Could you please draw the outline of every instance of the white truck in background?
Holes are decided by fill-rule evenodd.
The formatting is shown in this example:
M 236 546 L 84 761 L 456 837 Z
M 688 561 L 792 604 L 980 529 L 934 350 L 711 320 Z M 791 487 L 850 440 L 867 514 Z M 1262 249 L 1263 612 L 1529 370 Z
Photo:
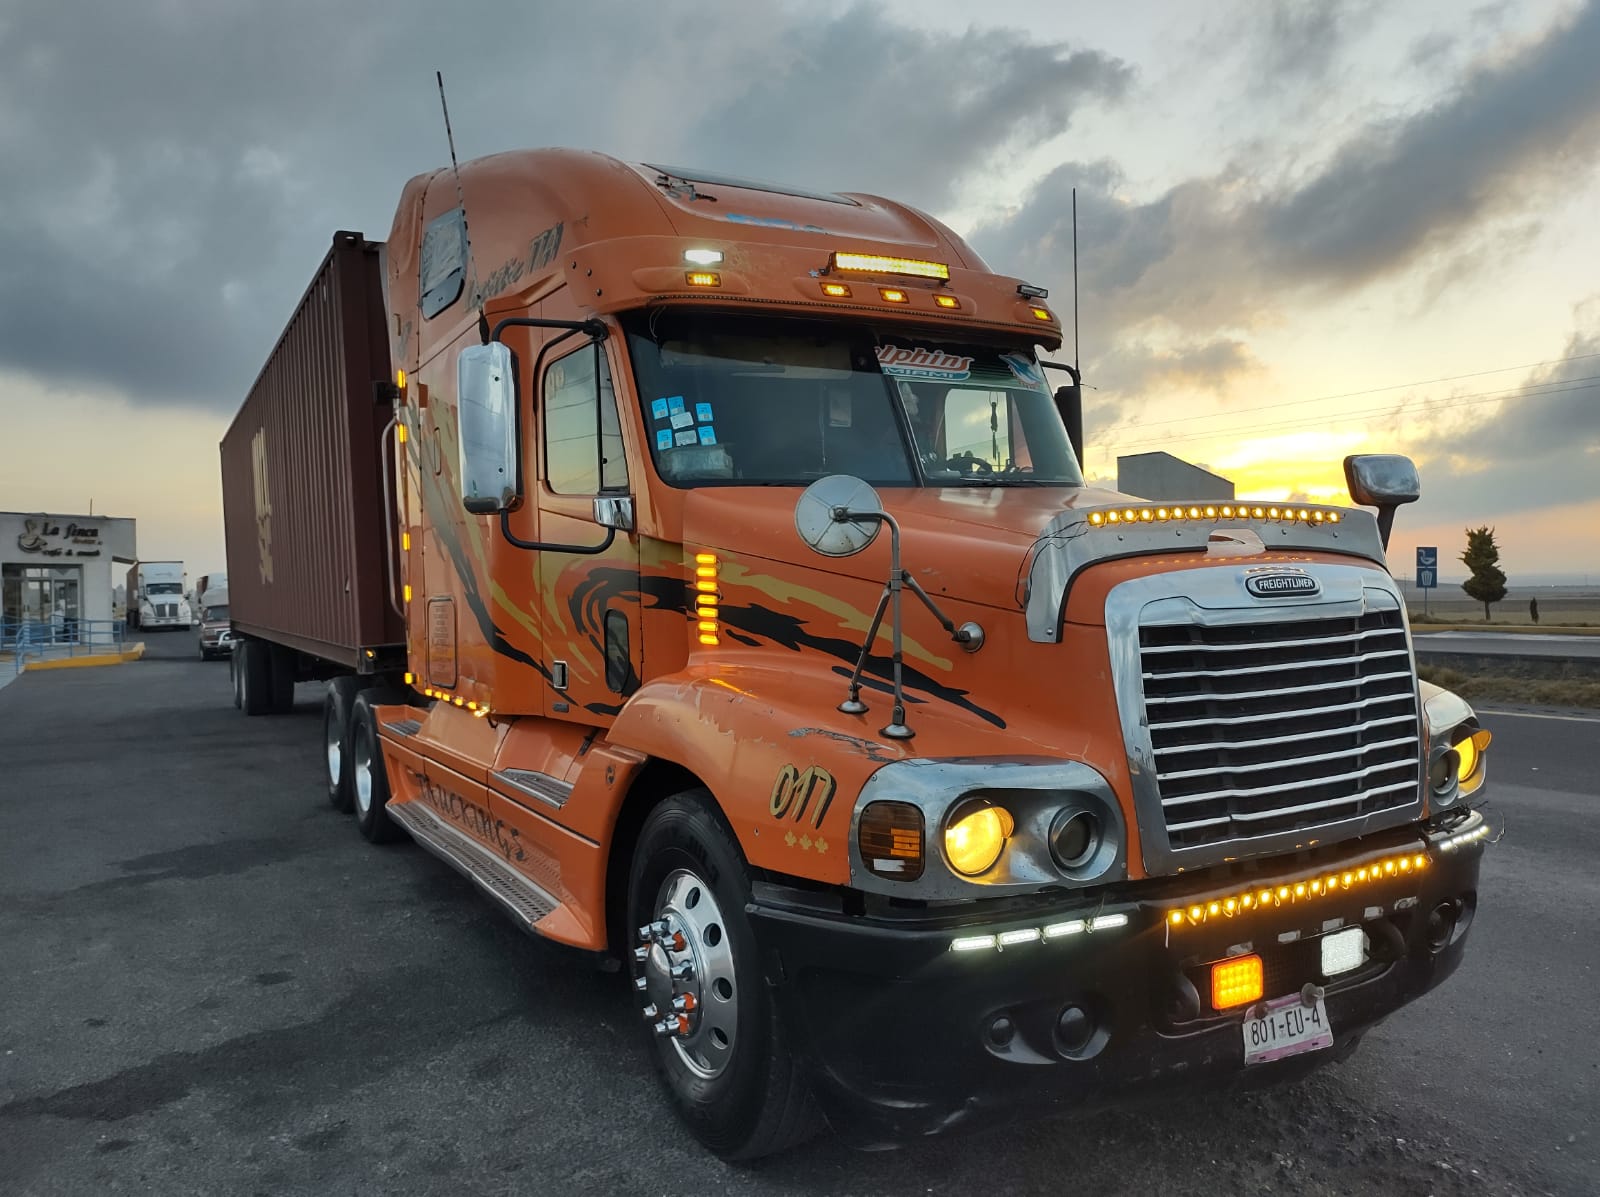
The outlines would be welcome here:
M 128 572 L 126 582 L 127 626 L 144 630 L 169 629 L 189 629 L 192 625 L 192 611 L 185 594 L 185 570 L 182 562 L 175 561 L 137 562 Z
M 192 591 L 191 600 L 192 615 L 197 626 L 205 621 L 205 608 L 209 605 L 226 602 L 227 572 L 217 571 L 205 575 L 201 575 Z M 213 595 L 208 603 L 207 594 Z

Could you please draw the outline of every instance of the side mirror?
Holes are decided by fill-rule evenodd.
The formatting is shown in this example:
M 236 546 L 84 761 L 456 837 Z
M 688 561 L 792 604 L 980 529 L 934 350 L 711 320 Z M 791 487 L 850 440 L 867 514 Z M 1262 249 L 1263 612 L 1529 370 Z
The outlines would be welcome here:
M 1085 471 L 1082 393 L 1081 380 L 1075 368 L 1069 366 L 1065 368 L 1073 380 L 1070 385 L 1059 387 L 1054 393 L 1054 399 L 1079 467 Z
M 516 496 L 518 473 L 514 358 L 509 347 L 498 341 L 464 348 L 459 355 L 457 384 L 460 479 L 463 506 L 469 512 L 480 514 L 507 510 Z
M 845 557 L 855 555 L 870 546 L 878 534 L 883 507 L 875 490 L 862 479 L 847 475 L 829 475 L 810 484 L 798 500 L 795 512 L 795 525 L 800 538 L 815 551 L 828 557 Z M 852 519 L 855 514 L 868 517 L 859 521 Z
M 634 501 L 632 495 L 626 496 L 598 496 L 593 501 L 594 520 L 599 526 L 617 530 L 631 532 L 634 528 Z
M 1344 470 L 1351 499 L 1359 505 L 1377 507 L 1379 529 L 1383 545 L 1387 547 L 1397 506 L 1416 501 L 1420 496 L 1420 480 L 1415 464 L 1408 456 L 1389 454 L 1352 455 L 1344 459 Z

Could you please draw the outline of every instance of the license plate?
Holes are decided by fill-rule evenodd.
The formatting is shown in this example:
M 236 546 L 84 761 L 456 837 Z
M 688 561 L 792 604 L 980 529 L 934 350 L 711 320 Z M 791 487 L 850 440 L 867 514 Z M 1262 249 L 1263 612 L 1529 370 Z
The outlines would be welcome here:
M 1246 1019 L 1242 1025 L 1245 1065 L 1254 1065 L 1333 1046 L 1333 1037 L 1323 999 L 1319 997 L 1310 1007 L 1296 994 L 1265 1003 L 1263 1016 Z

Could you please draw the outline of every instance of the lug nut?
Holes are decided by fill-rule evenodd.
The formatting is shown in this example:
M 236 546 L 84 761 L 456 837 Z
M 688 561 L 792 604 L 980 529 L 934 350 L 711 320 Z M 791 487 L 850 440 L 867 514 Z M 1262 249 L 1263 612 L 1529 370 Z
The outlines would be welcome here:
M 643 946 L 634 949 L 634 958 L 638 963 L 643 964 L 647 962 L 649 955 L 649 949 Z
M 672 938 L 663 945 L 670 951 L 677 953 L 681 953 L 685 951 L 687 947 L 687 942 L 684 936 L 680 931 L 672 934 Z
M 686 981 L 692 979 L 694 975 L 693 963 L 687 961 L 671 965 L 670 974 L 673 981 Z
M 634 986 L 637 991 L 642 992 L 646 991 L 648 987 L 648 978 L 642 975 L 634 979 Z
M 675 1025 L 671 1020 L 663 1019 L 654 1024 L 653 1029 L 656 1035 L 664 1037 L 673 1034 L 675 1030 Z
M 642 942 L 649 943 L 653 942 L 657 943 L 661 942 L 671 933 L 671 929 L 665 920 L 659 920 L 639 928 L 639 937 Z
M 673 997 L 672 1009 L 679 1014 L 695 1011 L 697 1004 L 694 994 L 684 994 Z
M 647 1021 L 656 1019 L 660 1013 L 656 1005 L 652 1003 L 644 1006 L 642 1012 L 643 1018 Z

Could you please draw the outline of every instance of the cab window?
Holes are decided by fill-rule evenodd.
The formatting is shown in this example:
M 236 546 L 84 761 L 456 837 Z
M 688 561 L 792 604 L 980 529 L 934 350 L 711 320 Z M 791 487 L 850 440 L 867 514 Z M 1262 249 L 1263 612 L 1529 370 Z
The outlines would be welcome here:
M 541 411 L 545 442 L 546 481 L 551 491 L 558 494 L 586 495 L 628 488 L 628 476 L 611 377 L 604 354 L 592 346 L 586 346 L 551 363 L 544 373 Z M 600 376 L 597 394 L 596 370 Z

